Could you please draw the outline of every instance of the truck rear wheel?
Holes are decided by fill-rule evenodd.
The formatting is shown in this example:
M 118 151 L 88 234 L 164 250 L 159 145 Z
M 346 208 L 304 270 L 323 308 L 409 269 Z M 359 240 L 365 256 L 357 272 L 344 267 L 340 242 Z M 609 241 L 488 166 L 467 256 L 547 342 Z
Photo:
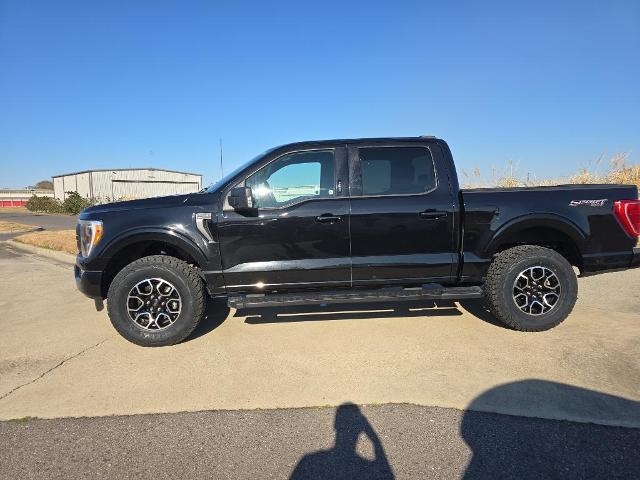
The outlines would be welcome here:
M 107 306 L 110 319 L 115 329 L 125 338 L 131 342 L 141 346 L 163 346 L 176 344 L 188 337 L 203 318 L 206 304 L 206 294 L 203 282 L 195 268 L 183 261 L 173 257 L 161 255 L 156 255 L 138 259 L 122 269 L 113 280 L 108 291 Z
M 496 255 L 489 267 L 485 281 L 486 302 L 490 310 L 497 319 L 514 329 L 522 331 L 543 331 L 554 327 L 566 319 L 571 312 L 577 299 L 578 288 L 576 276 L 571 265 L 563 256 L 551 249 L 532 245 L 524 245 L 511 248 Z

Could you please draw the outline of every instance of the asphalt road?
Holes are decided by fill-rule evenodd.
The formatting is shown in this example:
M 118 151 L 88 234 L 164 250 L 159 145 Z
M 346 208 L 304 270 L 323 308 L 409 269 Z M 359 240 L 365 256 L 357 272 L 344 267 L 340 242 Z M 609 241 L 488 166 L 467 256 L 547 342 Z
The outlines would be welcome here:
M 358 406 L 344 405 L 337 408 L 322 408 L 184 413 L 158 415 L 0 422 L 0 478 L 40 478 L 143 478 L 224 479 L 228 478 L 359 479 L 410 479 L 493 478 L 535 479 L 636 478 L 640 477 L 640 430 L 409 405 Z
M 0 220 L 9 221 L 29 225 L 39 226 L 47 230 L 56 230 L 75 229 L 76 222 L 77 220 L 75 216 L 65 215 L 53 215 L 41 213 L 33 213 L 21 210 L 13 211 L 6 209 L 0 209 Z

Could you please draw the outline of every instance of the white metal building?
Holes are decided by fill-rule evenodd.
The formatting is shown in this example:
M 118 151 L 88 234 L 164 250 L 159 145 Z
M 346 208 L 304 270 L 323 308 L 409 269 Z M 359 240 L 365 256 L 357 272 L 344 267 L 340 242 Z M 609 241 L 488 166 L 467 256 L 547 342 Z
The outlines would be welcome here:
M 106 202 L 166 195 L 190 193 L 199 191 L 202 187 L 202 175 L 198 174 L 151 168 L 133 169 L 91 170 L 76 172 L 53 177 L 54 191 L 55 197 L 63 202 L 69 192 L 75 191 L 85 198 L 93 198 L 100 202 Z

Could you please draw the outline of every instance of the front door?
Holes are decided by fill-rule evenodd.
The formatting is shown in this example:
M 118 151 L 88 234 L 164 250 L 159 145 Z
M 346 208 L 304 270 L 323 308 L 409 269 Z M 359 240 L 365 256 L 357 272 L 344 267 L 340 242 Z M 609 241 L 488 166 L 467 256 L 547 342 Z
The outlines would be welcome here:
M 411 142 L 395 144 L 360 144 L 349 147 L 351 178 L 351 238 L 353 285 L 400 283 L 406 284 L 432 282 L 449 283 L 455 274 L 454 201 L 452 197 L 447 176 L 440 178 L 436 174 L 436 160 L 441 159 L 442 153 L 438 146 L 419 145 Z
M 316 288 L 350 286 L 349 226 L 349 199 L 341 187 L 348 181 L 339 177 L 338 172 L 346 171 L 346 147 L 337 147 L 314 150 L 296 151 L 280 155 L 238 184 L 251 188 L 255 210 L 251 212 L 236 212 L 227 204 L 215 227 L 220 244 L 224 279 L 228 291 L 253 291 L 276 290 L 280 287 L 293 288 Z

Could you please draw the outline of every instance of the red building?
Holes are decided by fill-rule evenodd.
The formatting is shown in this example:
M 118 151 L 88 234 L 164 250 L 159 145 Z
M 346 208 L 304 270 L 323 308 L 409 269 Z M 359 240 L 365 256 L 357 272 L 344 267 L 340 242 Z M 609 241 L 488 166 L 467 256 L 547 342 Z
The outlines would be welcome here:
M 0 207 L 15 207 L 26 206 L 27 202 L 32 195 L 51 197 L 55 196 L 53 190 L 18 189 L 0 189 Z

